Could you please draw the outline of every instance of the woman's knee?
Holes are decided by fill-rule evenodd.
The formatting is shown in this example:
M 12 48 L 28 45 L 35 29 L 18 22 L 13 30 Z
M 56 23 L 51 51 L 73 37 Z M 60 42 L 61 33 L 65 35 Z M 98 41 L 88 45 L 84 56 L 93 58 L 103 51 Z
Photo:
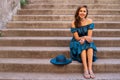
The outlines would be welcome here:
M 94 49 L 91 48 L 87 49 L 87 52 L 93 52 L 93 50 Z

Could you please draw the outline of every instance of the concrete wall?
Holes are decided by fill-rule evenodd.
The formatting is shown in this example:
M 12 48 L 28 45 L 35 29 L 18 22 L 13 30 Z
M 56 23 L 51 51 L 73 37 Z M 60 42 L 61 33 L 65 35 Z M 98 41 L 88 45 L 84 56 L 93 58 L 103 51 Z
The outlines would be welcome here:
M 19 10 L 20 8 L 20 0 L 0 0 L 0 29 L 5 28 L 6 23 L 10 20 L 12 19 L 12 15 L 16 13 L 18 8 Z

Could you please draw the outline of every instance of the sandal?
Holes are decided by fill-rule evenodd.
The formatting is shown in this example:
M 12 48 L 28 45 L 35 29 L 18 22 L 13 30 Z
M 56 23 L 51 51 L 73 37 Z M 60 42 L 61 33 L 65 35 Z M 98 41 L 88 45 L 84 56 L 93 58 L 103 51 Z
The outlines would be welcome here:
M 90 73 L 89 75 L 88 71 L 84 71 L 84 78 L 89 79 L 90 79 Z
M 89 71 L 90 75 L 90 76 L 93 80 L 95 77 L 95 73 L 94 75 L 93 71 Z

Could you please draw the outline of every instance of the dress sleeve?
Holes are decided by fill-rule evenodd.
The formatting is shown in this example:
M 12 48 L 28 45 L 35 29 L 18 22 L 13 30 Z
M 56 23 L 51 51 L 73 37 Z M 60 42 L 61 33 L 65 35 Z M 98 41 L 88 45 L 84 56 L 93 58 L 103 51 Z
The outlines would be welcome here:
M 94 29 L 94 23 L 92 23 L 89 25 L 89 29 Z
M 77 29 L 75 28 L 71 28 L 71 32 L 73 33 L 77 31 Z
M 75 28 L 71 28 L 71 32 L 73 33 L 77 31 L 77 29 Z

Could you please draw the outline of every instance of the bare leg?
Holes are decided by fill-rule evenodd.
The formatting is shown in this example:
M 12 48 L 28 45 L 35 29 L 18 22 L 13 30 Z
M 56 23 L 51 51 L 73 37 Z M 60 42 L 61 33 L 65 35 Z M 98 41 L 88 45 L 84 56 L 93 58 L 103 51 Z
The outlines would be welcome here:
M 88 69 L 91 70 L 92 70 L 92 65 L 93 53 L 93 49 L 91 48 L 90 47 L 87 51 L 88 63 Z
M 93 72 L 92 67 L 93 55 L 93 49 L 91 48 L 90 47 L 87 51 L 88 63 L 88 67 L 91 78 L 95 78 L 95 76 Z
M 90 76 L 88 70 L 87 61 L 86 54 L 87 56 L 86 51 L 87 50 L 83 50 L 81 54 L 82 61 L 84 69 L 84 77 L 88 79 L 89 77 L 90 79 Z

